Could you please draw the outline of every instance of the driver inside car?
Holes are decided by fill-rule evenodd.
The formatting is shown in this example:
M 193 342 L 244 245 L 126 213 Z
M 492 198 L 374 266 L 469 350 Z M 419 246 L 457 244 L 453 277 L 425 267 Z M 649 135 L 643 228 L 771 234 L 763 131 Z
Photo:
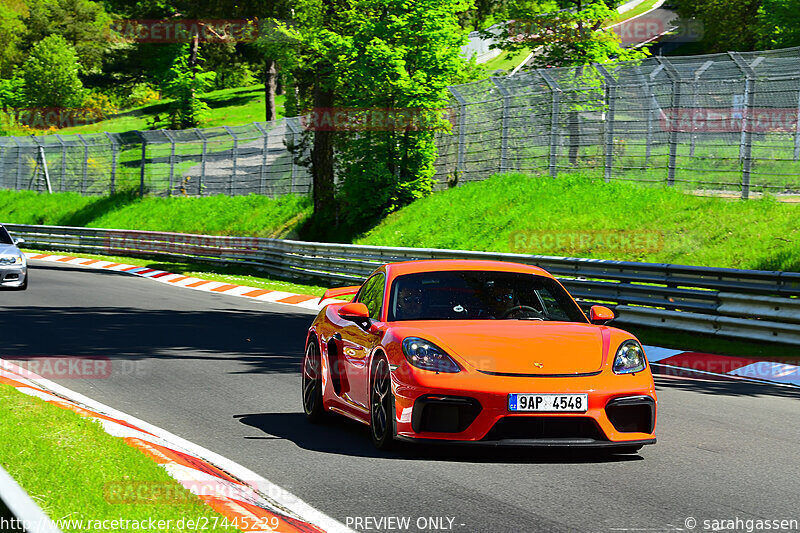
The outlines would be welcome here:
M 399 319 L 408 320 L 421 319 L 423 315 L 423 311 L 422 290 L 408 287 L 404 287 L 399 290 L 397 301 L 396 315 Z

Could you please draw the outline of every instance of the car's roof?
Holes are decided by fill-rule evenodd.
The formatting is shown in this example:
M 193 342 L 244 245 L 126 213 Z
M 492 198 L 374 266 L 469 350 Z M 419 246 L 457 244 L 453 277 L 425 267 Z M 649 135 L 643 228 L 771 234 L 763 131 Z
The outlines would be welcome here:
M 391 278 L 407 274 L 425 272 L 448 271 L 461 271 L 466 270 L 528 273 L 548 277 L 552 277 L 549 273 L 538 267 L 516 263 L 488 260 L 466 260 L 454 259 L 452 260 L 421 260 L 392 263 L 386 265 L 387 276 Z

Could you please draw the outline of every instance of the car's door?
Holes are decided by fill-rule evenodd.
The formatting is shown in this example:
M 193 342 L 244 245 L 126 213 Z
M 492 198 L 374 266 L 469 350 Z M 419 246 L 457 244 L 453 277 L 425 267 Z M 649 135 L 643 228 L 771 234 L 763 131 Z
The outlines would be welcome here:
M 358 324 L 352 322 L 341 331 L 344 368 L 350 389 L 346 395 L 346 399 L 364 408 L 368 408 L 369 374 L 367 364 L 369 354 L 378 341 L 378 336 L 370 331 L 368 322 Z M 379 321 L 384 297 L 386 277 L 383 272 L 378 272 L 367 280 L 357 295 L 354 301 L 364 303 L 369 311 L 371 321 Z

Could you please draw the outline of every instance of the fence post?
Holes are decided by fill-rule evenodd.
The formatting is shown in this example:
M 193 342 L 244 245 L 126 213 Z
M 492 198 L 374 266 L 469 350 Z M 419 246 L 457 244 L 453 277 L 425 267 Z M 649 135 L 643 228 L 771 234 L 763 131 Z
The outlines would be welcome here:
M 794 143 L 794 161 L 797 162 L 800 158 L 800 91 L 798 91 L 798 98 L 796 120 L 796 127 Z
M 169 197 L 171 195 L 173 186 L 174 176 L 175 159 L 176 151 L 176 143 L 171 133 L 167 130 L 163 130 L 164 135 L 166 136 L 170 143 L 171 147 L 169 162 L 170 167 L 169 169 L 168 188 L 167 192 Z
M 501 126 L 501 139 L 500 162 L 500 172 L 503 173 L 508 171 L 508 153 L 509 119 L 510 97 L 510 93 L 498 77 L 490 77 L 503 96 Z
M 18 137 L 13 137 L 17 148 L 17 169 L 15 179 L 15 190 L 21 190 L 20 187 L 22 171 L 22 165 L 23 157 L 22 146 Z
M 268 153 L 269 131 L 263 127 L 260 123 L 256 122 L 253 124 L 261 133 L 263 137 L 262 158 L 262 163 L 260 171 L 260 179 L 259 194 L 264 195 L 266 190 L 266 172 L 268 160 Z
M 288 117 L 283 119 L 287 129 L 291 130 L 293 150 L 297 148 L 297 135 L 299 134 L 299 130 L 294 121 L 296 117 Z M 294 194 L 296 186 L 296 170 L 295 155 L 293 151 L 290 152 L 291 162 L 291 181 L 290 192 Z
M 44 150 L 44 146 L 37 137 L 32 136 L 32 137 L 38 146 L 38 153 L 43 169 L 47 190 L 49 194 L 52 194 L 52 189 L 46 155 Z
M 546 82 L 551 92 L 550 140 L 549 169 L 552 178 L 557 178 L 558 174 L 557 160 L 559 140 L 558 123 L 560 111 L 560 100 L 562 91 L 555 80 L 550 74 L 543 69 L 536 70 Z
M 84 196 L 86 189 L 86 183 L 88 175 L 89 144 L 88 143 L 81 134 L 77 134 L 77 136 L 82 143 L 84 148 L 82 163 L 81 193 Z
M 5 142 L 2 142 L 2 138 L 0 138 L 0 187 L 3 187 L 5 184 L 4 178 L 5 172 L 5 163 L 4 156 L 7 155 L 8 150 Z
M 661 56 L 656 56 L 656 60 L 664 67 L 664 71 L 672 82 L 671 112 L 673 116 L 668 118 L 667 122 L 669 125 L 669 156 L 667 186 L 674 186 L 676 175 L 676 160 L 678 141 L 678 129 L 676 123 L 676 115 L 681 98 L 681 82 L 680 75 L 672 64 L 665 58 Z
M 140 131 L 136 131 L 136 134 L 140 137 L 142 145 L 141 151 L 140 170 L 140 197 L 143 197 L 144 193 L 145 182 L 146 164 L 146 157 L 147 143 L 143 133 Z
M 457 90 L 455 87 L 448 87 L 451 93 L 457 101 L 459 105 L 459 120 L 458 143 L 456 169 L 457 182 L 460 186 L 465 171 L 466 139 L 466 128 L 467 102 Z
M 644 164 L 645 168 L 649 168 L 649 161 L 651 157 L 653 140 L 653 117 L 659 107 L 659 104 L 653 91 L 651 83 L 660 72 L 664 69 L 663 65 L 659 65 L 649 74 L 648 78 L 641 74 L 639 67 L 635 67 L 637 73 L 646 89 L 646 98 L 648 102 L 647 124 L 645 154 L 645 160 Z
M 616 91 L 616 82 L 606 68 L 599 64 L 594 64 L 595 67 L 603 77 L 605 81 L 605 99 L 609 109 L 605 115 L 604 127 L 605 155 L 604 174 L 605 182 L 610 182 L 612 175 L 613 165 L 614 135 L 614 131 Z
M 205 176 L 207 157 L 207 139 L 199 128 L 194 128 L 196 135 L 202 140 L 201 159 L 201 168 L 200 175 L 198 179 L 198 196 L 202 196 L 202 192 L 203 182 Z
M 112 195 L 116 193 L 116 181 L 117 161 L 118 153 L 117 144 L 114 137 L 111 133 L 106 132 L 106 136 L 108 137 L 111 147 L 112 155 L 111 169 L 110 186 L 110 191 Z
M 61 146 L 61 159 L 60 182 L 60 192 L 64 192 L 65 190 L 64 186 L 66 174 L 67 156 L 67 146 L 60 135 L 56 134 L 55 137 L 59 142 Z
M 740 158 L 742 161 L 742 172 L 741 195 L 742 199 L 749 199 L 752 160 L 751 156 L 752 150 L 752 131 L 750 115 L 754 102 L 754 93 L 753 86 L 755 73 L 749 64 L 736 52 L 727 52 L 744 75 L 745 79 L 744 107 L 742 113 L 742 129 L 740 141 Z
M 233 159 L 231 176 L 229 180 L 228 195 L 231 196 L 233 195 L 233 182 L 236 176 L 237 169 L 238 163 L 238 136 L 234 132 L 229 126 L 223 126 L 224 128 L 233 139 L 232 157 Z

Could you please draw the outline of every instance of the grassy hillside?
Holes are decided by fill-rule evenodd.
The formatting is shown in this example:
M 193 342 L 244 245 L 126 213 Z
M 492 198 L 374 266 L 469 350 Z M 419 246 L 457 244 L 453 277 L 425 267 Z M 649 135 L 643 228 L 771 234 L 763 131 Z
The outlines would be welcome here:
M 9 223 L 77 226 L 165 231 L 225 235 L 245 235 L 269 237 L 287 237 L 310 213 L 310 199 L 296 196 L 287 196 L 276 199 L 254 195 L 230 197 L 220 195 L 200 198 L 175 197 L 169 198 L 147 197 L 142 199 L 131 193 L 120 194 L 110 197 L 83 197 L 76 193 L 57 193 L 50 195 L 26 191 L 22 192 L 0 190 L 0 222 Z
M 365 244 L 481 250 L 724 267 L 800 271 L 800 205 L 783 203 L 770 198 L 744 201 L 693 196 L 677 190 L 618 182 L 608 183 L 578 175 L 554 179 L 521 175 L 499 175 L 484 181 L 470 183 L 420 200 L 387 217 L 354 242 Z M 311 199 L 291 196 L 273 200 L 261 196 L 185 198 L 139 198 L 134 194 L 122 194 L 111 197 L 82 197 L 75 193 L 41 194 L 30 192 L 0 191 L 0 222 L 139 229 L 227 235 L 293 236 L 310 214 Z
M 561 177 L 556 180 L 515 175 L 502 175 L 446 191 L 421 200 L 389 216 L 356 242 L 376 245 L 464 249 L 561 255 L 594 258 L 741 268 L 800 271 L 800 205 L 783 203 L 769 198 L 745 201 L 693 196 L 673 189 L 649 187 L 623 182 L 608 183 L 579 176 Z M 614 246 L 623 238 L 629 238 L 630 245 Z

